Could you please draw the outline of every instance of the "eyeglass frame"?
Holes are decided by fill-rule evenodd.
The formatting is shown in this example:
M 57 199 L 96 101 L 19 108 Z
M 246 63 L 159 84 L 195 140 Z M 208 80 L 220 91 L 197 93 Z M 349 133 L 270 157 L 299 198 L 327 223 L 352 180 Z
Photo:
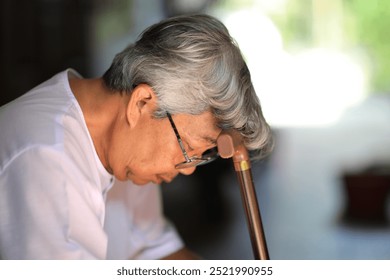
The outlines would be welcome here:
M 208 154 L 202 154 L 201 157 L 194 156 L 190 157 L 187 152 L 185 148 L 181 137 L 177 129 L 172 117 L 170 113 L 166 111 L 166 114 L 173 130 L 177 139 L 179 145 L 183 155 L 185 159 L 186 160 L 182 162 L 175 165 L 176 170 L 177 169 L 181 169 L 190 168 L 206 164 L 211 162 L 218 158 L 218 153 L 215 148 L 213 150 L 215 151 Z

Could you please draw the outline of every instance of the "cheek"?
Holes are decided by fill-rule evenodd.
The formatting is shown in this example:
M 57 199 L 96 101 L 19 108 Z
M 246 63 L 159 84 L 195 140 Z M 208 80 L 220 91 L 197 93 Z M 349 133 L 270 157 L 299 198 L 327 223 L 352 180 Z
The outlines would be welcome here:
M 154 146 L 152 149 L 149 149 L 143 153 L 142 158 L 139 158 L 139 161 L 137 163 L 141 167 L 143 167 L 144 171 L 148 173 L 161 173 L 169 169 L 173 166 L 172 161 L 172 155 L 167 148 Z
M 177 142 L 173 133 L 167 127 L 160 125 L 145 125 L 135 128 L 129 136 L 125 139 L 118 139 L 115 143 L 117 147 L 111 149 L 115 152 L 112 159 L 114 173 L 119 179 L 125 177 L 130 173 L 133 178 L 146 179 L 159 174 L 175 173 L 175 164 L 184 159 L 181 153 Z M 167 131 L 172 133 L 172 135 L 167 135 Z
M 172 153 L 168 147 L 158 146 L 152 143 L 148 143 L 149 145 L 147 149 L 145 141 L 143 147 L 137 147 L 136 151 L 131 156 L 131 158 L 127 164 L 127 168 L 136 176 L 151 176 L 149 175 L 171 172 L 174 167 L 172 156 Z

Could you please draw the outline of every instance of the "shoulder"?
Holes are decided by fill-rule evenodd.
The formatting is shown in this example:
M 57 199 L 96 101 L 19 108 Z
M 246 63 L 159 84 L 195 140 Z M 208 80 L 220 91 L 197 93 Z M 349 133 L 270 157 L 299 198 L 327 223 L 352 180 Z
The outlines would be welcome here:
M 32 181 L 36 178 L 40 181 L 42 181 L 49 177 L 47 174 L 54 175 L 60 181 L 59 173 L 63 173 L 63 169 L 68 165 L 69 160 L 61 145 L 55 145 L 51 146 L 45 145 L 31 145 L 22 149 L 16 150 L 7 157 L 3 155 L 0 159 L 0 177 L 6 176 L 14 179 L 15 181 L 25 177 Z M 40 177 L 42 174 L 46 174 L 46 176 Z
M 25 156 L 33 154 L 35 158 L 40 153 L 47 153 L 65 156 L 67 148 L 72 148 L 72 145 L 79 146 L 82 138 L 87 138 L 86 144 L 90 145 L 89 140 L 81 110 L 70 90 L 68 79 L 68 71 L 64 71 L 38 86 L 19 98 L 8 104 L 0 108 L 0 129 L 2 132 L 0 135 L 0 170 L 13 160 L 20 156 Z M 71 142 L 70 146 L 67 142 Z

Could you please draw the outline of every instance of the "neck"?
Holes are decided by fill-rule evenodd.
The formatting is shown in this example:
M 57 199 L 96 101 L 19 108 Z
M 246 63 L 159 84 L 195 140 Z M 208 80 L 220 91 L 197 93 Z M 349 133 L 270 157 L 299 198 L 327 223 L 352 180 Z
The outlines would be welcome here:
M 126 98 L 119 93 L 114 93 L 109 91 L 105 86 L 102 79 L 70 79 L 70 86 L 81 108 L 96 151 L 101 162 L 108 172 L 113 173 L 108 163 L 108 150 L 111 140 L 112 131 L 119 114 L 125 105 L 124 98 Z

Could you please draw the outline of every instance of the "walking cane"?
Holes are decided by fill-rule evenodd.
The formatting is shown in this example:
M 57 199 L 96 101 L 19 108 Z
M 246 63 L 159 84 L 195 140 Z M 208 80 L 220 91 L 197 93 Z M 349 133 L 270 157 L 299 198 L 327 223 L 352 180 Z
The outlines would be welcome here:
M 222 132 L 217 140 L 218 152 L 222 158 L 232 158 L 239 182 L 242 201 L 246 216 L 254 257 L 255 260 L 269 260 L 269 258 L 267 246 L 263 228 L 258 204 L 252 176 L 249 156 L 247 150 L 242 141 L 242 139 L 239 133 L 232 130 L 230 131 Z

